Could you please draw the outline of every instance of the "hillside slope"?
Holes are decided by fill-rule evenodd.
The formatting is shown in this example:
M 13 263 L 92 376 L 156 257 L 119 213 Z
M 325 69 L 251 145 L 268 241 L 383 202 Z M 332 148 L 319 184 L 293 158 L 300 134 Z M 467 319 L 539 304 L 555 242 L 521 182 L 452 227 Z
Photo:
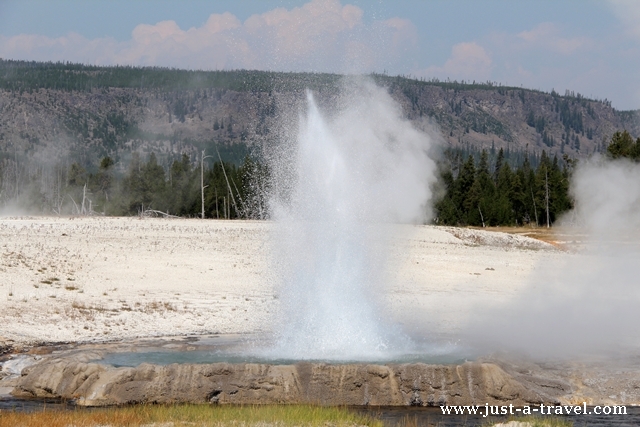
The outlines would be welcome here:
M 203 148 L 212 153 L 214 144 L 221 148 L 226 159 L 239 162 L 246 152 L 246 147 L 278 137 L 275 124 L 287 117 L 295 118 L 295 107 L 303 100 L 306 88 L 313 90 L 320 100 L 328 104 L 348 81 L 337 75 L 258 72 L 254 71 L 200 72 L 154 68 L 94 67 L 69 64 L 34 63 L 0 60 L 0 153 L 5 169 L 11 162 L 26 163 L 33 159 L 75 161 L 89 166 L 108 154 L 124 166 L 132 151 L 155 152 L 164 167 L 184 152 L 194 157 Z M 602 150 L 614 131 L 627 128 L 634 136 L 640 134 L 639 111 L 617 111 L 606 101 L 591 100 L 570 92 L 564 95 L 496 85 L 414 80 L 405 78 L 374 75 L 369 77 L 387 89 L 402 107 L 406 117 L 421 127 L 429 120 L 436 123 L 447 146 L 474 149 L 494 147 L 515 151 L 542 152 L 579 158 Z

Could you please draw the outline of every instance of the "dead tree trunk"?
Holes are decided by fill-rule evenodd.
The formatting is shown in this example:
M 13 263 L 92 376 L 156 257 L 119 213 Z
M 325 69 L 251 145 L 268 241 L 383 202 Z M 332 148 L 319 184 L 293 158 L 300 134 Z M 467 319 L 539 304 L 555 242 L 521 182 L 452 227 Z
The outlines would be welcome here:
M 218 150 L 216 146 L 216 151 L 221 164 L 222 169 L 227 185 L 230 197 L 230 201 L 232 202 L 234 207 L 236 210 L 236 212 L 239 212 L 231 187 L 225 168 Z M 230 217 L 230 203 L 229 205 L 229 219 Z
M 548 176 L 548 172 L 545 166 L 545 178 L 546 198 L 546 214 L 547 228 L 551 227 L 550 226 L 549 202 L 549 195 Z
M 482 212 L 479 203 L 478 205 L 478 209 L 481 217 L 482 227 L 485 228 L 485 224 Z
M 86 215 L 85 203 L 86 197 L 86 182 L 83 187 L 83 197 L 81 207 L 81 213 L 82 215 Z
M 538 221 L 537 210 L 535 201 L 535 197 L 534 197 L 532 189 L 531 190 L 532 199 L 533 203 L 534 211 L 535 216 L 536 226 L 538 226 Z

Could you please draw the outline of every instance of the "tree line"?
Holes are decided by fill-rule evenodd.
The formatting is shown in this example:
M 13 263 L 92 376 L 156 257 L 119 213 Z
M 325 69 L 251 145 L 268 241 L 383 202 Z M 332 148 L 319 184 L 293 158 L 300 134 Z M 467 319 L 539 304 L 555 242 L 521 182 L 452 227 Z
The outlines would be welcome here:
M 111 157 L 104 156 L 97 165 L 84 166 L 76 161 L 70 165 L 42 166 L 30 167 L 27 172 L 20 170 L 10 170 L 2 175 L 4 179 L 0 180 L 0 207 L 10 212 L 37 214 L 125 216 L 141 215 L 214 218 L 219 219 L 266 218 L 265 197 L 268 182 L 266 168 L 248 156 L 240 166 L 220 159 L 211 163 L 211 155 L 205 156 L 204 151 L 194 160 L 187 153 L 173 161 L 168 168 L 162 166 L 152 151 L 145 160 L 138 152 L 133 152 L 124 172 L 119 170 Z
M 152 151 L 145 160 L 137 151 L 133 153 L 125 168 L 117 168 L 112 157 L 104 156 L 97 165 L 84 166 L 76 162 L 68 166 L 60 164 L 53 167 L 38 166 L 19 170 L 17 162 L 0 159 L 0 207 L 16 207 L 29 213 L 124 216 L 137 215 L 158 215 L 228 219 L 268 218 L 267 200 L 271 180 L 268 167 L 248 155 L 240 165 L 223 161 L 219 154 L 217 158 L 202 151 L 198 156 L 183 154 L 164 167 Z M 435 205 L 435 223 L 445 225 L 490 226 L 552 225 L 562 214 L 573 207 L 568 185 L 577 162 L 567 156 L 550 158 L 544 150 L 540 156 L 513 156 L 502 148 L 496 153 L 485 149 L 479 152 L 472 150 L 447 150 L 438 166 L 441 191 Z M 640 163 L 640 138 L 634 140 L 627 131 L 614 133 L 607 147 L 606 156 L 611 159 L 625 158 Z M 522 161 L 513 165 L 514 158 Z
M 99 66 L 65 62 L 44 62 L 13 60 L 0 58 L 0 89 L 31 92 L 41 89 L 52 89 L 66 91 L 90 91 L 117 88 L 132 88 L 144 90 L 152 89 L 163 91 L 188 90 L 212 88 L 219 88 L 237 91 L 266 92 L 275 90 L 282 91 L 301 91 L 326 87 L 338 87 L 342 76 L 337 74 L 325 73 L 279 72 L 248 70 L 218 70 L 214 71 L 190 70 L 163 67 L 109 66 Z
M 626 130 L 621 132 L 619 131 L 612 136 L 611 141 L 607 148 L 607 153 L 610 158 L 617 159 L 625 158 L 636 162 L 640 162 L 640 137 L 634 141 L 630 134 Z
M 515 226 L 528 224 L 542 226 L 550 226 L 565 212 L 574 207 L 569 192 L 570 179 L 577 162 L 565 155 L 560 159 L 556 156 L 550 158 L 544 150 L 535 167 L 531 164 L 529 156 L 524 156 L 524 161 L 514 168 L 506 161 L 504 149 L 500 149 L 495 160 L 491 163 L 489 153 L 485 148 L 477 157 L 474 153 L 450 150 L 445 153 L 445 160 L 439 163 L 440 181 L 443 187 L 443 194 L 435 206 L 435 223 L 447 225 L 489 226 Z M 640 138 L 634 140 L 626 130 L 614 133 L 606 150 L 606 157 L 612 160 L 624 158 L 640 163 Z
M 532 167 L 526 155 L 521 165 L 514 168 L 505 160 L 504 151 L 500 149 L 494 164 L 490 164 L 487 150 L 482 151 L 477 162 L 474 156 L 470 155 L 465 158 L 459 153 L 448 153 L 447 161 L 440 163 L 440 174 L 445 193 L 435 206 L 436 214 L 435 223 L 450 225 L 488 226 L 533 224 L 542 225 L 550 225 L 564 212 L 571 208 L 572 204 L 568 193 L 570 173 L 574 163 L 567 156 L 561 161 L 555 156 L 552 160 L 543 150 L 537 168 Z

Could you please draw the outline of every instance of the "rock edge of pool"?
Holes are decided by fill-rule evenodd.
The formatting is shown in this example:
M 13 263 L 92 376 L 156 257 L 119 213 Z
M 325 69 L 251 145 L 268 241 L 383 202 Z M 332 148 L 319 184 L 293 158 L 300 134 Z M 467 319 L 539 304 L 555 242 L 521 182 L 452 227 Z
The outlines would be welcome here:
M 511 404 L 518 406 L 544 404 L 633 405 L 640 405 L 640 370 L 632 363 L 583 363 L 572 362 L 545 364 L 519 359 L 496 358 L 449 364 L 407 363 L 347 363 L 343 364 L 301 362 L 290 364 L 250 363 L 176 363 L 161 365 L 145 363 L 131 367 L 119 367 L 99 362 L 110 349 L 89 346 L 39 355 L 23 355 L 28 359 L 13 378 L 5 377 L 0 384 L 16 398 L 61 399 L 80 406 L 105 406 L 146 403 L 286 404 L 312 404 L 346 406 L 387 406 L 498 405 Z
M 303 362 L 290 365 L 231 363 L 154 365 L 144 363 L 136 367 L 120 367 L 62 359 L 52 359 L 24 369 L 12 393 L 15 397 L 40 398 L 56 398 L 71 400 L 82 406 L 103 406 L 139 403 L 209 403 L 232 404 L 310 404 L 360 406 L 431 406 L 445 404 L 466 404 L 510 402 L 518 406 L 537 403 L 559 403 L 562 395 L 569 391 L 570 386 L 559 381 L 538 377 L 533 378 L 515 377 L 494 363 L 468 362 L 458 365 L 395 364 L 384 365 L 364 364 L 335 365 Z
M 209 337 L 183 337 L 102 344 L 76 344 L 36 347 L 25 353 L 12 355 L 12 364 L 4 363 L 0 387 L 0 393 L 22 399 L 59 399 L 81 406 L 105 406 L 146 403 L 289 404 L 312 404 L 346 406 L 378 406 L 505 405 L 523 406 L 541 404 L 640 405 L 640 370 L 636 359 L 541 363 L 529 360 L 504 356 L 478 359 L 461 363 L 318 363 L 302 362 L 286 364 L 270 363 L 173 363 L 164 365 L 145 363 L 134 366 L 115 366 L 105 363 L 107 355 L 117 352 L 133 353 L 153 349 L 187 352 L 200 348 L 210 349 L 237 343 L 237 337 L 213 336 Z

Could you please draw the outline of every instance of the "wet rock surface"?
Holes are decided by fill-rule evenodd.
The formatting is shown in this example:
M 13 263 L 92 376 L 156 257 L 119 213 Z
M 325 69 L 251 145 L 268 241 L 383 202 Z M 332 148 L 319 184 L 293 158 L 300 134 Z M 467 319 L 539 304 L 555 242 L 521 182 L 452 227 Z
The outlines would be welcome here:
M 108 354 L 132 354 L 154 350 L 175 352 L 179 355 L 202 349 L 209 351 L 231 347 L 239 341 L 237 337 L 205 336 L 147 339 L 99 344 L 41 346 L 9 357 L 0 364 L 0 395 L 12 395 L 19 398 L 60 399 L 84 406 L 104 406 L 137 403 L 181 403 L 261 404 L 313 403 L 326 405 L 383 406 L 496 405 L 576 404 L 599 405 L 640 405 L 640 359 L 631 357 L 542 363 L 507 355 L 499 355 L 470 362 L 454 364 L 404 363 L 374 364 L 361 363 L 345 364 L 307 363 L 284 364 L 254 363 L 177 363 L 162 365 L 144 363 L 134 367 L 119 367 L 106 364 Z
M 180 352 L 192 351 L 199 346 L 210 349 L 213 344 L 219 348 L 236 341 L 226 337 L 178 337 L 170 339 L 157 339 L 94 345 L 37 347 L 37 351 L 26 351 L 0 363 L 0 394 L 23 398 L 47 398 L 68 400 L 83 406 L 104 406 L 137 403 L 181 403 L 268 404 L 307 403 L 328 405 L 379 406 L 498 405 L 572 404 L 605 405 L 615 404 L 640 405 L 640 361 L 635 358 L 544 363 L 504 356 L 456 364 L 398 363 L 394 364 L 344 364 L 300 363 L 283 365 L 263 363 L 192 363 L 161 365 L 145 363 L 135 367 L 119 367 L 97 362 L 112 352 L 133 352 L 153 348 L 167 348 Z
M 101 406 L 138 403 L 175 403 L 180 402 L 234 404 L 267 404 L 314 403 L 326 405 L 427 406 L 466 404 L 499 404 L 510 403 L 517 405 L 560 402 L 561 397 L 572 391 L 569 383 L 536 376 L 515 376 L 494 363 L 470 362 L 458 365 L 398 364 L 381 365 L 363 364 L 336 365 L 312 363 L 302 363 L 287 365 L 214 363 L 210 364 L 175 364 L 163 366 L 144 364 L 137 367 L 116 367 L 83 361 L 76 358 L 52 358 L 24 369 L 11 394 L 18 397 L 57 398 L 73 400 L 80 406 Z

